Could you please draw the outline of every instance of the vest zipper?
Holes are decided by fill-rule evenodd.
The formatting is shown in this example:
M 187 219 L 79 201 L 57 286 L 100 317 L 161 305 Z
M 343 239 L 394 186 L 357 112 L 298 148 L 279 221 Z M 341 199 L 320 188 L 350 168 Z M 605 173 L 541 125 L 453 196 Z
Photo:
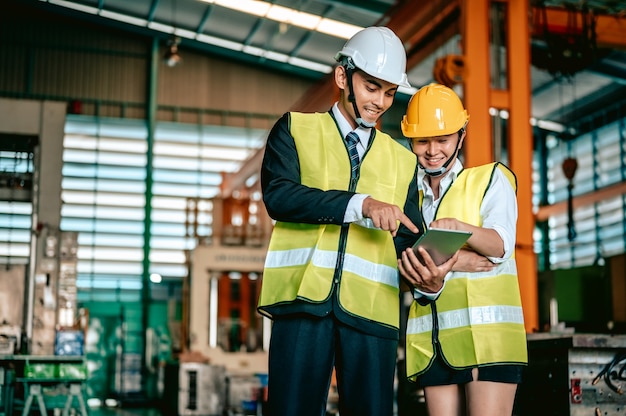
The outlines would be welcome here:
M 431 305 L 431 309 L 433 325 L 432 336 L 432 340 L 434 353 L 436 356 L 439 342 L 438 339 L 439 326 L 438 324 L 437 311 L 436 302 L 432 301 Z
M 345 250 L 347 243 L 347 236 L 349 228 L 349 223 L 342 226 L 339 240 L 338 249 L 338 253 L 337 262 L 333 279 L 333 285 L 337 287 L 340 282 L 342 273 L 345 254 Z

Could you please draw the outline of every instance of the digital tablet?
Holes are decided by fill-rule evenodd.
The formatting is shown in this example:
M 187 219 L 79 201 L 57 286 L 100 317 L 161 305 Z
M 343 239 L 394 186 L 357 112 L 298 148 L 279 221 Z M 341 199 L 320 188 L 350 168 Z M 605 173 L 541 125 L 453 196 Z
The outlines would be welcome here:
M 462 247 L 472 234 L 471 232 L 446 229 L 430 228 L 424 233 L 412 247 L 417 256 L 421 259 L 416 247 L 421 246 L 425 248 L 432 258 L 435 264 L 439 265 L 450 259 L 454 254 L 458 250 Z

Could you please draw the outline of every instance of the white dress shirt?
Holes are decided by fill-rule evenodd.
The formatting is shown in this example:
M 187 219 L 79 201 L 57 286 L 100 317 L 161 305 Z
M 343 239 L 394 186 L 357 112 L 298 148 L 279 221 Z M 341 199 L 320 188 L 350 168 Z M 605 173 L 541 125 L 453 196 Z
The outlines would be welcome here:
M 515 247 L 518 210 L 515 191 L 506 177 L 500 170 L 496 169 L 492 180 L 486 192 L 480 207 L 480 214 L 483 220 L 482 227 L 495 230 L 502 239 L 504 244 L 504 257 L 488 257 L 489 260 L 495 263 L 499 263 L 511 257 Z M 428 182 L 428 177 L 422 168 L 418 173 L 418 189 L 423 192 L 422 212 L 425 223 L 429 225 L 434 219 L 437 209 L 442 197 L 456 179 L 458 175 L 463 169 L 462 163 L 457 159 L 452 167 L 440 181 L 439 198 L 435 200 L 434 193 Z M 423 296 L 434 299 L 441 293 L 442 288 L 438 293 L 427 293 L 414 289 L 414 298 Z
M 354 131 L 350 124 L 340 111 L 338 107 L 338 103 L 335 103 L 331 110 L 339 127 L 341 133 L 344 138 L 353 130 L 359 137 L 359 141 L 357 144 L 357 149 L 360 161 L 362 159 L 368 146 L 371 133 L 371 128 L 357 127 Z M 344 217 L 344 223 L 355 223 L 368 228 L 375 228 L 371 220 L 363 217 L 362 209 L 363 201 L 370 195 L 366 194 L 355 194 L 349 201 Z

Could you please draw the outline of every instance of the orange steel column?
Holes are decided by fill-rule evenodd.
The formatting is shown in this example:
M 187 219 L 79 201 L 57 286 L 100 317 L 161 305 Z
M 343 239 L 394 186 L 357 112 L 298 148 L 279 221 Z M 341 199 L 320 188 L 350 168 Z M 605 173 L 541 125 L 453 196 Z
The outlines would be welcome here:
M 471 6 L 469 0 L 465 0 L 462 6 L 463 26 L 461 31 L 463 38 L 463 54 L 465 58 L 466 76 L 463 86 L 463 95 L 464 103 L 470 116 L 467 139 L 464 144 L 463 157 L 464 165 L 470 167 L 492 162 L 494 157 L 493 152 L 492 130 L 489 112 L 490 80 L 489 51 L 489 0 L 471 0 Z
M 533 233 L 535 221 L 532 209 L 532 169 L 533 135 L 530 123 L 531 95 L 530 72 L 530 35 L 529 0 L 508 0 L 507 14 L 508 40 L 508 68 L 510 97 L 509 130 L 510 167 L 516 173 L 518 184 L 518 213 L 516 256 L 526 329 L 529 333 L 539 331 L 537 261 L 533 248 Z
M 470 9 L 469 1 L 465 1 L 462 13 L 464 17 L 463 22 L 464 51 L 467 74 L 464 84 L 464 101 L 470 115 L 470 122 L 468 126 L 468 138 L 465 144 L 464 163 L 468 167 L 488 163 L 494 160 L 491 118 L 489 108 L 505 109 L 509 111 L 509 163 L 518 180 L 518 203 L 519 211 L 517 229 L 516 254 L 526 331 L 533 332 L 538 331 L 538 290 L 536 257 L 533 250 L 534 217 L 532 211 L 532 130 L 530 124 L 530 27 L 530 8 L 528 0 L 494 0 L 507 4 L 506 12 L 508 71 L 508 90 L 495 90 L 491 88 L 489 48 L 490 42 L 489 0 L 472 0 Z

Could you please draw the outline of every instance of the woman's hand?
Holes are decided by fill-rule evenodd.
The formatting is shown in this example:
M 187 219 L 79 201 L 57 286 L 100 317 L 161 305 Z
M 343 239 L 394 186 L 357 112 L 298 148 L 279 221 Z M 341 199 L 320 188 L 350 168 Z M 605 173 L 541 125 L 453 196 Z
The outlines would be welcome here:
M 458 259 L 458 252 L 450 259 L 446 262 L 438 266 L 434 262 L 428 253 L 423 247 L 418 247 L 419 253 L 423 260 L 423 264 L 417 257 L 412 248 L 408 248 L 402 252 L 401 258 L 398 259 L 398 267 L 401 274 L 409 285 L 423 292 L 436 293 L 442 288 L 446 276 Z

